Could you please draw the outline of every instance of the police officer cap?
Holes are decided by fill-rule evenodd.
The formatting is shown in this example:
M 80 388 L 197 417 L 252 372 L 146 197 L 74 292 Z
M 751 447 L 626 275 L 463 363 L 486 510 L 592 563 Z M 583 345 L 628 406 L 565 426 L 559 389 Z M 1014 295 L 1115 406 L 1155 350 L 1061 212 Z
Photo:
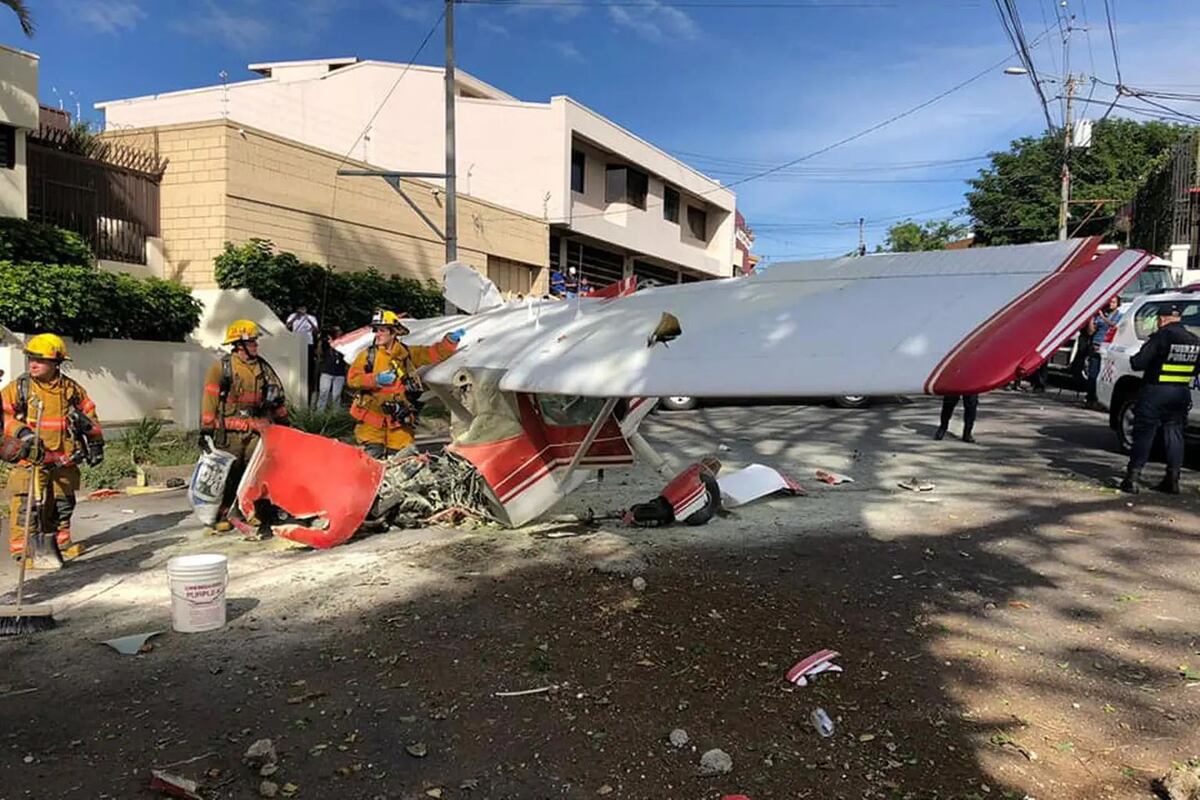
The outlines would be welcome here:
M 1181 306 L 1177 305 L 1172 305 L 1166 308 L 1166 312 L 1163 316 L 1176 317 L 1181 317 L 1183 310 Z

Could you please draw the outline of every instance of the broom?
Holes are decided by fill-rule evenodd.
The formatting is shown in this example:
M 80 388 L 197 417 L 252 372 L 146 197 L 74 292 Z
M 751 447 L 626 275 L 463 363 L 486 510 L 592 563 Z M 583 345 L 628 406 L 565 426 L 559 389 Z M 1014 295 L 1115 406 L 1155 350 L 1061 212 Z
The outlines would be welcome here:
M 47 604 L 23 605 L 23 589 L 28 563 L 32 556 L 31 530 L 33 518 L 33 506 L 41 501 L 40 476 L 41 471 L 38 463 L 30 463 L 31 479 L 26 504 L 24 526 L 24 544 L 20 564 L 15 606 L 0 606 L 0 637 L 35 633 L 53 628 L 56 624 L 51 607 Z M 40 448 L 40 436 L 42 424 L 42 405 L 35 397 L 29 401 L 35 412 L 34 448 Z M 40 529 L 41 517 L 40 510 L 37 518 Z

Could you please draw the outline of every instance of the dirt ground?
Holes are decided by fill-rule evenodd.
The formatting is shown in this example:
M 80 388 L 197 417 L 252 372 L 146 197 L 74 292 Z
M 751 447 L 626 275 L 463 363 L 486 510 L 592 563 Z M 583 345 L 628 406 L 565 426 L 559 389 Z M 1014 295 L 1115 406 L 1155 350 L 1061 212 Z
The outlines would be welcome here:
M 1121 466 L 1103 416 L 1078 409 L 1072 395 L 1041 397 L 1000 393 L 983 398 L 977 445 L 930 441 L 938 408 L 929 400 L 850 411 L 811 405 L 720 408 L 650 418 L 645 430 L 654 444 L 683 457 L 716 451 L 731 469 L 755 460 L 785 468 L 810 487 L 807 497 L 775 498 L 727 514 L 705 527 L 648 531 L 558 524 L 518 532 L 425 530 L 375 535 L 322 554 L 203 535 L 179 493 L 82 504 L 79 526 L 93 548 L 80 564 L 34 581 L 36 598 L 54 601 L 59 628 L 34 637 L 0 639 L 0 798 L 126 798 L 155 796 L 146 788 L 154 765 L 201 781 L 207 798 L 257 798 L 261 777 L 241 760 L 251 742 L 270 737 L 279 751 L 278 796 L 321 798 L 714 798 L 740 793 L 753 798 L 1147 798 L 1152 778 L 1200 753 L 1200 646 L 1197 641 L 1198 476 L 1188 470 L 1186 495 L 1124 497 L 1105 485 Z M 230 554 L 230 624 L 218 633 L 187 635 L 170 632 L 164 564 L 175 553 L 212 551 Z M 662 480 L 639 471 L 611 475 L 571 497 L 566 509 L 607 511 L 654 494 Z M 844 671 L 795 688 L 782 677 L 792 664 L 821 647 L 839 650 Z M 120 656 L 95 642 L 118 634 L 166 629 L 143 656 Z M 699 776 L 700 755 L 714 747 L 732 757 L 732 773 Z M 855 484 L 829 488 L 810 479 L 816 466 L 850 474 Z M 821 739 L 808 721 L 817 706 L 835 720 L 835 735 Z M 935 483 L 932 493 L 906 493 L 896 483 L 912 475 Z M 667 742 L 676 727 L 689 734 L 683 748 Z

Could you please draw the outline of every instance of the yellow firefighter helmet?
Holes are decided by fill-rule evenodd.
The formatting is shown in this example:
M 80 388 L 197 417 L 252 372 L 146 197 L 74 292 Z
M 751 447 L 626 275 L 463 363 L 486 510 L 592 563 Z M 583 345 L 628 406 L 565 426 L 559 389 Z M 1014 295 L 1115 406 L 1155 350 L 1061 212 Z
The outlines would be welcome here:
M 371 324 L 372 328 L 389 327 L 396 329 L 400 334 L 406 334 L 410 332 L 408 328 L 401 322 L 403 316 L 389 310 L 377 310 L 372 317 Z
M 32 337 L 26 342 L 25 349 L 26 355 L 31 358 L 49 360 L 61 362 L 70 360 L 65 341 L 60 336 L 50 333 L 42 333 Z
M 228 326 L 226 331 L 224 345 L 231 345 L 243 342 L 256 341 L 260 336 L 260 332 L 256 323 L 249 320 L 242 319 L 235 321 Z

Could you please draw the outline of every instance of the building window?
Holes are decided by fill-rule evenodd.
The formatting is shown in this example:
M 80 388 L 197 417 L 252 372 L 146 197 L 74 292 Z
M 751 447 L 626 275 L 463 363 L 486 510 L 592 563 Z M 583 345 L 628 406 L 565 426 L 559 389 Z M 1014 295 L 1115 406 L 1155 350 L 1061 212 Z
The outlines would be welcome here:
M 707 215 L 705 210 L 695 207 L 689 206 L 687 210 L 687 218 L 689 230 L 694 238 L 707 242 Z
M 622 202 L 642 209 L 646 208 L 646 199 L 648 188 L 648 174 L 624 165 L 607 165 L 606 170 L 606 186 L 605 199 L 606 203 Z
M 585 171 L 586 159 L 584 153 L 574 149 L 571 154 L 571 189 L 575 192 L 583 194 L 585 190 Z
M 0 124 L 0 168 L 9 169 L 15 168 L 16 160 L 16 130 L 14 127 Z
M 680 197 L 679 192 L 668 186 L 664 186 L 663 218 L 668 221 L 677 224 L 679 223 L 679 217 Z

